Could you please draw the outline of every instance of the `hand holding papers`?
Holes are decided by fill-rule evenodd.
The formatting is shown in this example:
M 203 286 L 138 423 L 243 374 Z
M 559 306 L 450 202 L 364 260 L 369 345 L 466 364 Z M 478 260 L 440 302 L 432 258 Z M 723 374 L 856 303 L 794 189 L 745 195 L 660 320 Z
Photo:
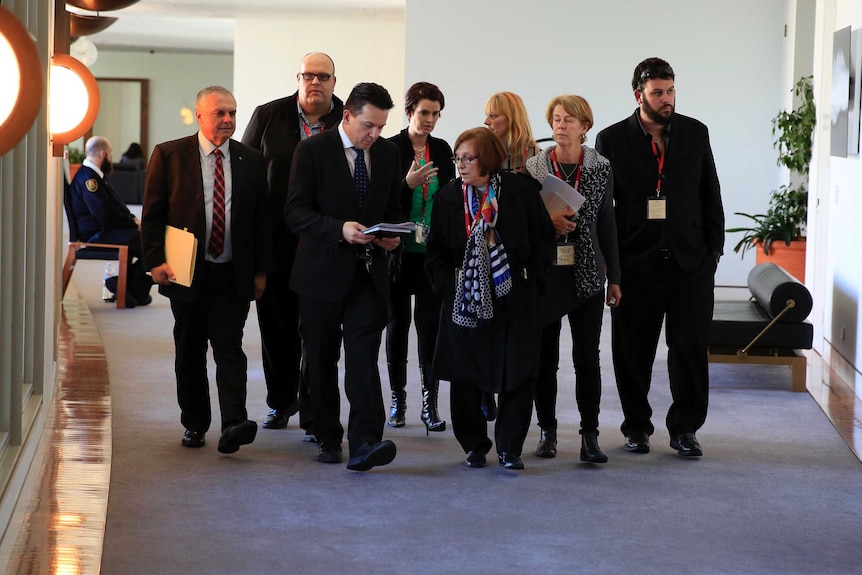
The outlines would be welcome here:
M 379 238 L 395 237 L 402 234 L 409 234 L 415 232 L 416 228 L 416 224 L 412 222 L 405 222 L 396 224 L 390 223 L 379 223 L 362 231 L 363 234 L 369 235 L 373 235 Z
M 165 236 L 165 252 L 166 262 L 173 272 L 176 278 L 173 282 L 186 287 L 190 287 L 193 280 L 197 250 L 197 238 L 190 232 L 171 226 L 167 226 Z
M 560 212 L 564 211 L 566 206 L 571 207 L 576 213 L 580 208 L 586 199 L 571 186 L 552 174 L 547 174 L 542 182 L 542 187 L 540 194 L 547 210 L 552 216 Z

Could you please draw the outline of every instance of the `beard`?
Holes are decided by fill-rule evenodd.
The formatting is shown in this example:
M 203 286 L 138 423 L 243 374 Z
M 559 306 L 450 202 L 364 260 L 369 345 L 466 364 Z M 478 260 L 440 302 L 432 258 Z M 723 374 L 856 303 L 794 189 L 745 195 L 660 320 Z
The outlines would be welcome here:
M 104 158 L 101 163 L 100 168 L 104 175 L 107 176 L 111 173 L 113 168 L 112 163 L 108 158 Z
M 660 125 L 665 126 L 670 123 L 675 111 L 675 105 L 670 105 L 670 114 L 665 115 L 658 110 L 650 106 L 645 98 L 642 102 L 642 109 L 649 120 Z

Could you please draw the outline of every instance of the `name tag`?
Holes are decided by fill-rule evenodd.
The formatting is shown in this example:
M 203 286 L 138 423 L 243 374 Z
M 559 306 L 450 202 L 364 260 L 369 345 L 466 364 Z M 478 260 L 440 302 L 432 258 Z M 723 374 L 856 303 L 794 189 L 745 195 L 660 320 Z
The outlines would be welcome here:
M 657 198 L 650 198 L 648 201 L 648 212 L 647 216 L 649 220 L 666 220 L 666 199 L 662 196 Z
M 555 265 L 562 266 L 573 266 L 575 262 L 575 248 L 574 244 L 560 244 L 562 245 L 557 245 Z
M 417 224 L 415 232 L 415 242 L 420 245 L 425 245 L 427 241 L 428 229 L 424 224 Z

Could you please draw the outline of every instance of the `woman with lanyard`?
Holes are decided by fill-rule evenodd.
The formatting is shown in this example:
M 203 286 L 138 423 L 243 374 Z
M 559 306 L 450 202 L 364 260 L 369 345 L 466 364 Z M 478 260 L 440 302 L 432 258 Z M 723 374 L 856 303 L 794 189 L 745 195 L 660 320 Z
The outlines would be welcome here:
M 527 161 L 526 168 L 529 174 L 540 181 L 548 174 L 554 175 L 573 187 L 585 200 L 576 213 L 568 205 L 562 212 L 551 214 L 557 236 L 557 255 L 540 315 L 546 325 L 543 329 L 539 376 L 534 386 L 534 398 L 541 434 L 535 455 L 541 457 L 555 457 L 557 446 L 556 396 L 561 317 L 567 314 L 572 335 L 576 398 L 581 418 L 581 462 L 602 463 L 608 461 L 597 442 L 601 381 L 599 350 L 604 304 L 617 308 L 621 299 L 619 258 L 613 204 L 613 187 L 609 161 L 585 144 L 587 131 L 593 126 L 593 113 L 587 101 L 579 96 L 565 95 L 554 98 L 548 106 L 546 116 L 556 144 Z M 603 291 L 607 275 L 607 294 Z
M 452 425 L 456 438 L 466 454 L 467 467 L 484 467 L 492 444 L 488 436 L 488 424 L 481 408 L 482 393 L 499 393 L 498 417 L 494 432 L 499 465 L 508 469 L 524 469 L 520 457 L 531 417 L 531 384 L 538 372 L 540 326 L 536 322 L 538 303 L 547 270 L 553 261 L 554 228 L 538 194 L 538 185 L 527 176 L 500 172 L 507 153 L 500 142 L 488 129 L 475 128 L 462 133 L 456 141 L 454 161 L 461 177 L 443 187 L 436 198 L 427 247 L 425 268 L 435 293 L 443 299 L 437 347 L 433 367 L 435 377 L 451 381 L 450 402 Z
M 418 361 L 422 392 L 421 418 L 428 431 L 444 431 L 447 423 L 439 418 L 437 403 L 439 381 L 431 377 L 431 368 L 437 335 L 440 300 L 432 291 L 424 271 L 425 249 L 434 198 L 440 187 L 454 177 L 454 168 L 451 162 L 452 150 L 445 141 L 431 136 L 445 103 L 444 96 L 435 84 L 419 82 L 409 88 L 405 96 L 405 110 L 410 125 L 390 140 L 398 145 L 405 177 L 401 186 L 401 203 L 403 212 L 409 215 L 409 220 L 416 223 L 416 232 L 404 240 L 400 254 L 400 263 L 394 276 L 389 305 L 389 317 L 386 333 L 386 352 L 392 401 L 388 424 L 393 427 L 405 426 L 408 338 L 411 321 L 411 294 L 415 297 L 414 317 L 418 341 Z
M 511 172 L 523 172 L 527 159 L 537 154 L 540 149 L 533 137 L 526 109 L 523 101 L 518 95 L 511 92 L 499 92 L 491 96 L 487 101 L 484 109 L 486 116 L 484 124 L 498 137 L 506 150 L 506 160 L 502 169 Z

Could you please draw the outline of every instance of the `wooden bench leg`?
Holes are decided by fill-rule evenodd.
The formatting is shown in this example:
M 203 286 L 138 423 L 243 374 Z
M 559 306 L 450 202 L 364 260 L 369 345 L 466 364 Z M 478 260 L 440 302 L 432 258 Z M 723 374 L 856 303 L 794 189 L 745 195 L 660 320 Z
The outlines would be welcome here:
M 807 372 L 807 358 L 804 356 L 797 356 L 790 359 L 790 364 L 792 371 L 792 379 L 791 388 L 792 392 L 806 392 Z
M 118 273 L 118 279 L 116 299 L 116 307 L 123 310 L 126 306 L 127 276 L 128 270 L 128 246 L 122 246 L 119 248 Z
M 63 298 L 67 290 L 73 272 L 76 264 L 76 257 L 77 245 L 73 243 L 69 243 L 68 249 L 62 272 L 62 286 L 61 299 Z

